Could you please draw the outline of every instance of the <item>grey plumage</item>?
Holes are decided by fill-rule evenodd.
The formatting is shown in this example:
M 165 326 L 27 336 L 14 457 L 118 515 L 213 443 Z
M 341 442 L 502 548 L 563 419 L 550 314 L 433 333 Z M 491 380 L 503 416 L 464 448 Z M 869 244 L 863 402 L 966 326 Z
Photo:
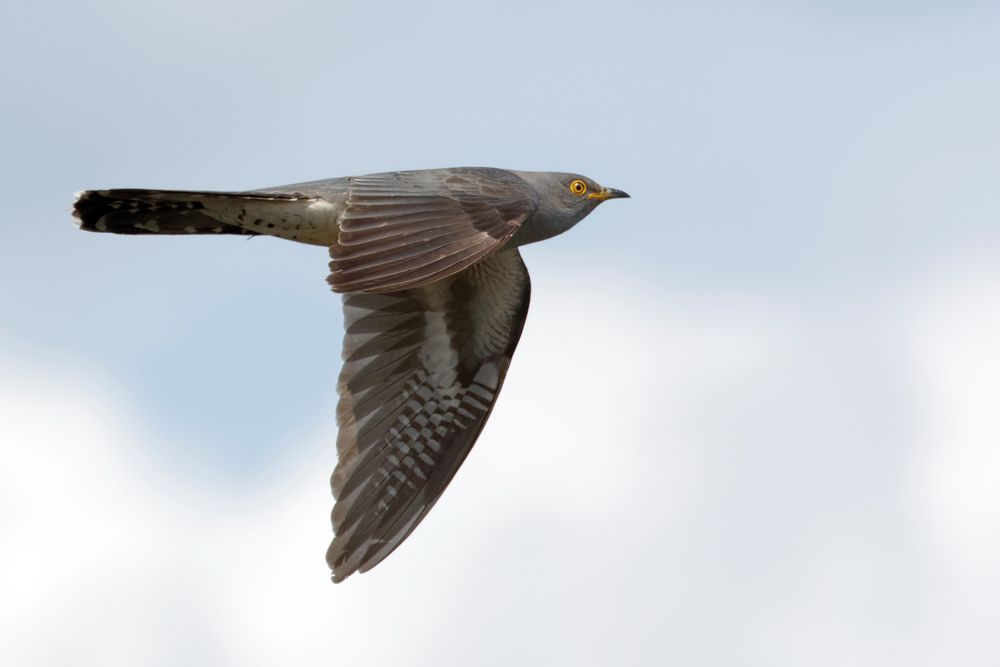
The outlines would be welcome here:
M 466 270 L 429 286 L 383 294 L 352 293 L 344 296 L 345 321 L 344 364 L 338 386 L 341 399 L 338 409 L 338 463 L 331 482 L 337 502 L 332 516 L 336 535 L 327 556 L 337 582 L 355 570 L 367 571 L 390 553 L 428 512 L 467 455 L 491 411 L 521 333 L 530 293 L 528 274 L 516 248 L 500 250 Z
M 345 319 L 344 362 L 338 383 L 338 461 L 331 483 L 336 501 L 332 515 L 335 537 L 326 556 L 336 583 L 357 571 L 368 571 L 399 546 L 433 506 L 469 452 L 486 421 L 502 385 L 527 314 L 531 283 L 517 247 L 565 232 L 606 199 L 629 196 L 576 174 L 513 171 L 485 168 L 458 168 L 377 174 L 312 182 L 239 193 L 118 189 L 80 192 L 73 211 L 82 230 L 131 234 L 215 234 L 268 235 L 330 247 L 330 287 L 343 294 Z
M 350 179 L 347 196 L 348 205 L 341 216 L 338 243 L 331 245 L 331 271 L 329 282 L 336 291 L 391 291 L 432 282 L 471 266 L 510 240 L 519 227 L 538 207 L 538 196 L 524 180 L 509 172 L 493 169 L 453 170 L 442 179 L 437 172 L 409 172 L 372 175 Z

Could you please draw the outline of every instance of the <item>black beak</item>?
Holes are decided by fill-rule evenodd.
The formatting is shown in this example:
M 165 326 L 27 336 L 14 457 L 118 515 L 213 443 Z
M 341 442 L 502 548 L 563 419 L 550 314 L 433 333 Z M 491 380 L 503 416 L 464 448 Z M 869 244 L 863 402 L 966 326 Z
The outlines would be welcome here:
M 607 194 L 606 199 L 626 198 L 630 198 L 630 195 L 624 191 L 612 188 L 607 188 L 606 190 Z

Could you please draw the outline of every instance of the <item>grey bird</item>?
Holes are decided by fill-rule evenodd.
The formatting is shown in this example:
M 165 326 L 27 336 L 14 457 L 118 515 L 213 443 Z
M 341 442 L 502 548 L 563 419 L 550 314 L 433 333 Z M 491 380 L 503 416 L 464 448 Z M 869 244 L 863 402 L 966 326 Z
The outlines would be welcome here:
M 243 192 L 181 191 L 134 189 L 91 190 L 78 193 L 73 213 L 81 230 L 125 234 L 204 234 L 267 235 L 330 248 L 329 285 L 343 296 L 345 334 L 338 388 L 338 462 L 332 476 L 334 538 L 326 555 L 334 583 L 374 567 L 402 543 L 433 506 L 470 451 L 491 412 L 522 331 L 529 304 L 530 281 L 517 247 L 556 236 L 574 226 L 605 200 L 630 196 L 577 174 L 514 171 L 491 168 L 451 168 L 345 177 Z

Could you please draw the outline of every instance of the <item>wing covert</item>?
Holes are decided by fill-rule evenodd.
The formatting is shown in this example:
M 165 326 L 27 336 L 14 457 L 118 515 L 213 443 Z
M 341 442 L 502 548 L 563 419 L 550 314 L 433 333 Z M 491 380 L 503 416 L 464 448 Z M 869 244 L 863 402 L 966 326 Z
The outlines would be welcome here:
M 505 244 L 538 207 L 538 196 L 528 184 L 515 174 L 500 169 L 469 168 L 460 170 L 396 172 L 349 178 L 347 205 L 341 217 L 338 242 L 330 247 L 330 273 L 328 281 L 335 291 L 381 293 L 428 284 L 466 269 Z

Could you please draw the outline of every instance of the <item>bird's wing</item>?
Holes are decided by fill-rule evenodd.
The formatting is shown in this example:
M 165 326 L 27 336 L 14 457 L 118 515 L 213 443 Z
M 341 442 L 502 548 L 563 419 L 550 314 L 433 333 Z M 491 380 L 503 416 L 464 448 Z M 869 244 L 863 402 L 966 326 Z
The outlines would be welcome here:
M 428 286 L 387 294 L 344 294 L 345 325 L 344 364 L 338 383 L 338 462 L 331 481 L 336 502 L 332 515 L 335 537 L 326 555 L 336 583 L 358 570 L 367 571 L 381 561 L 404 540 L 435 503 L 474 444 L 494 404 L 522 329 L 529 303 L 530 285 L 528 274 L 516 247 L 500 251 L 456 276 Z
M 528 184 L 515 174 L 499 169 L 464 169 L 416 172 L 397 172 L 349 178 L 347 206 L 341 218 L 339 240 L 330 249 L 331 260 L 328 281 L 335 291 L 379 293 L 425 285 L 462 271 L 501 247 L 538 207 L 538 196 Z

